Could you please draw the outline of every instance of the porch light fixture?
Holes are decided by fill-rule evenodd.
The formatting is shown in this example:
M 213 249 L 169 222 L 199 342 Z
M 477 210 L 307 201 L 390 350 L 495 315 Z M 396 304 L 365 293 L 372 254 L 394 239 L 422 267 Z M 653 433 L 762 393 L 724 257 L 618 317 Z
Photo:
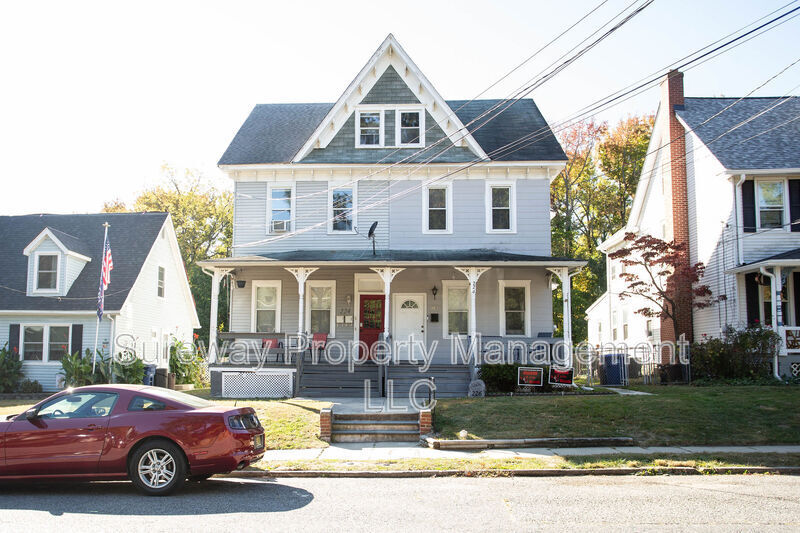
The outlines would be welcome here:
M 244 289 L 246 285 L 246 280 L 244 280 L 238 279 L 240 280 L 236 280 L 237 287 L 240 289 Z
M 433 299 L 436 300 L 436 296 L 438 292 L 438 288 L 434 285 L 431 289 L 432 295 L 433 295 Z

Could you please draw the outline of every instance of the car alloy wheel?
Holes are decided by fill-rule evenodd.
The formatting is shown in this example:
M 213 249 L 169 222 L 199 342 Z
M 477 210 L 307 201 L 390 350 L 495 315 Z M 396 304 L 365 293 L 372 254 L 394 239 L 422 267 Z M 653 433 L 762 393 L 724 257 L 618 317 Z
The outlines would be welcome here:
M 137 467 L 137 471 L 139 478 L 148 488 L 155 489 L 161 489 L 169 485 L 175 476 L 176 472 L 176 464 L 175 460 L 171 454 L 165 450 L 160 448 L 155 448 L 148 451 L 140 458 Z

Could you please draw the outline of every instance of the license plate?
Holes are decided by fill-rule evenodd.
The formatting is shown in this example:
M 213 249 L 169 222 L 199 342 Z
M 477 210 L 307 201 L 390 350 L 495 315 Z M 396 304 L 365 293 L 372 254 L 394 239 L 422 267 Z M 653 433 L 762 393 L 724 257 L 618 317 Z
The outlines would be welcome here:
M 254 449 L 260 449 L 264 447 L 264 436 L 263 434 L 261 435 L 255 435 L 253 438 L 253 445 Z

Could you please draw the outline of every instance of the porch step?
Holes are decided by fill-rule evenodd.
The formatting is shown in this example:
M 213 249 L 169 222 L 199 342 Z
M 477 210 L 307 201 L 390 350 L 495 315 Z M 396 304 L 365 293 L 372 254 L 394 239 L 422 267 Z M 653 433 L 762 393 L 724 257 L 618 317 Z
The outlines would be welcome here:
M 402 442 L 415 442 L 419 440 L 419 424 L 418 413 L 361 413 L 339 414 L 333 413 L 331 438 L 333 442 L 385 442 L 389 441 Z
M 380 421 L 390 421 L 399 422 L 404 421 L 418 423 L 418 413 L 334 413 L 334 422 L 345 421 L 367 421 L 371 422 Z
M 420 439 L 419 431 L 395 430 L 333 430 L 331 438 L 333 442 L 416 442 Z
M 333 432 L 341 431 L 345 432 L 350 431 L 356 431 L 360 432 L 369 431 L 378 431 L 382 432 L 389 431 L 393 431 L 414 432 L 418 435 L 419 425 L 417 421 L 387 421 L 355 420 L 341 421 L 334 419 L 332 426 Z

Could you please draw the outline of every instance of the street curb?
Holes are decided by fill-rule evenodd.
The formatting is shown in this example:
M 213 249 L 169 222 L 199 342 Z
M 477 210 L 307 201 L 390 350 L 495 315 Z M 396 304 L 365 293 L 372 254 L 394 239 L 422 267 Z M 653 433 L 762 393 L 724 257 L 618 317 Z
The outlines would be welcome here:
M 238 471 L 219 475 L 219 477 L 250 478 L 415 478 L 450 477 L 560 477 L 595 476 L 656 475 L 740 475 L 761 474 L 784 475 L 800 475 L 800 467 L 729 467 L 725 468 L 665 467 L 639 468 L 603 468 L 581 469 L 529 469 L 521 470 L 499 469 L 471 470 L 363 471 L 327 471 L 323 470 L 289 471 Z

